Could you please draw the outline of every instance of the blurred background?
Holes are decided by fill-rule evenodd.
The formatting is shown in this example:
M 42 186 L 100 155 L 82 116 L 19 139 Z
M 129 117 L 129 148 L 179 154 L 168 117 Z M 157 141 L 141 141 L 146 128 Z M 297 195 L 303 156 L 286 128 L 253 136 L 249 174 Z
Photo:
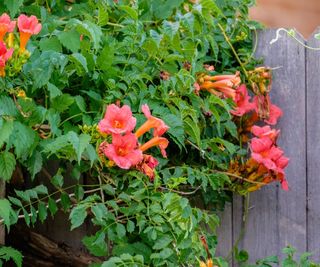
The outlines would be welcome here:
M 257 6 L 251 10 L 251 17 L 263 23 L 267 26 L 273 28 L 283 27 L 288 28 L 296 28 L 305 38 L 309 38 L 309 37 L 315 30 L 317 26 L 320 26 L 320 0 L 256 0 Z

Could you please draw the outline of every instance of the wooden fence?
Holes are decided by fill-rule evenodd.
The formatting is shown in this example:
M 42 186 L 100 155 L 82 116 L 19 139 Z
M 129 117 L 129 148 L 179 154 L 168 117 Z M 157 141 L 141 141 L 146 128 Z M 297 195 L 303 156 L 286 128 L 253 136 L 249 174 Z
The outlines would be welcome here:
M 277 184 L 270 185 L 257 192 L 251 194 L 249 212 L 245 235 L 239 243 L 240 248 L 249 251 L 251 261 L 271 255 L 280 255 L 281 249 L 289 244 L 297 248 L 301 252 L 309 251 L 314 252 L 314 260 L 320 260 L 320 162 L 319 158 L 320 148 L 320 51 L 314 51 L 306 49 L 291 38 L 285 35 L 277 42 L 271 45 L 269 43 L 276 35 L 276 30 L 267 30 L 259 34 L 258 47 L 255 55 L 265 57 L 265 65 L 275 68 L 274 75 L 273 89 L 271 94 L 273 101 L 283 109 L 284 115 L 277 127 L 281 129 L 279 143 L 291 160 L 286 172 L 290 188 L 289 192 L 282 191 Z M 219 229 L 219 237 L 218 254 L 226 256 L 236 241 L 243 226 L 243 201 L 241 197 L 235 196 L 232 204 L 227 206 L 225 211 L 222 215 L 222 223 Z M 81 239 L 89 229 L 86 225 L 72 232 L 66 232 L 66 216 L 59 215 L 55 222 L 49 221 L 37 230 L 57 241 L 66 243 L 76 249 L 81 249 Z M 320 47 L 320 41 L 312 38 L 306 44 Z
M 249 211 L 244 238 L 239 243 L 239 248 L 249 251 L 251 261 L 268 256 L 281 254 L 281 249 L 287 245 L 291 245 L 301 252 L 309 251 L 314 253 L 314 260 L 320 260 L 320 121 L 320 51 L 314 51 L 306 49 L 291 38 L 285 35 L 277 42 L 270 46 L 270 41 L 276 36 L 276 30 L 267 30 L 259 34 L 258 47 L 255 55 L 265 57 L 265 65 L 275 68 L 274 73 L 273 87 L 271 95 L 272 101 L 283 109 L 284 114 L 277 126 L 282 131 L 279 141 L 290 161 L 286 171 L 290 188 L 289 192 L 282 191 L 278 185 L 271 185 L 251 194 Z M 225 256 L 236 241 L 243 226 L 243 198 L 235 197 L 232 204 L 227 207 L 222 217 L 222 224 L 219 230 L 219 243 L 218 253 Z M 297 32 L 296 36 L 306 44 L 315 47 L 320 47 L 320 41 L 312 38 L 306 42 Z

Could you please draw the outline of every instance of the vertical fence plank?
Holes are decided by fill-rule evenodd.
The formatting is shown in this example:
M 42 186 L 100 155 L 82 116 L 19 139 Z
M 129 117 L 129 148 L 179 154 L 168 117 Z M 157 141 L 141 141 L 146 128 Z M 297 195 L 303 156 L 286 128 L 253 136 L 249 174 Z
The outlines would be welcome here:
M 306 251 L 307 247 L 306 223 L 307 219 L 306 209 L 307 203 L 307 196 L 306 187 L 307 181 L 306 166 L 306 80 L 305 59 L 306 61 L 305 48 L 290 37 L 285 36 L 280 44 L 282 48 L 279 57 L 275 63 L 284 67 L 275 73 L 275 80 L 277 81 L 273 92 L 273 99 L 276 104 L 283 108 L 284 115 L 279 124 L 281 131 L 281 136 L 279 144 L 284 150 L 286 154 L 290 159 L 290 162 L 286 172 L 290 187 L 290 192 L 279 191 L 279 236 L 280 249 L 289 244 L 297 248 L 298 251 L 302 252 Z M 303 39 L 297 32 L 297 38 Z M 277 57 L 271 53 L 270 56 Z
M 319 112 L 320 94 L 319 86 L 320 84 L 320 51 L 306 50 L 307 66 L 306 64 L 307 82 L 307 139 L 307 154 L 308 186 L 307 184 L 308 192 L 308 229 L 307 233 L 308 241 L 308 250 L 314 253 L 315 260 L 320 260 L 320 197 L 320 166 L 319 162 L 320 142 L 319 134 L 320 132 L 320 116 Z M 311 37 L 307 44 L 313 47 L 320 47 L 320 40 L 317 40 Z M 319 29 L 315 32 L 320 32 L 320 27 Z
M 281 129 L 281 136 L 278 143 L 285 151 L 290 160 L 290 164 L 286 171 L 290 187 L 290 192 L 283 192 L 277 184 L 270 185 L 250 195 L 250 207 L 245 236 L 239 244 L 241 249 L 247 249 L 251 256 L 251 261 L 271 255 L 279 255 L 283 247 L 290 244 L 294 246 L 300 251 L 306 251 L 306 161 L 305 110 L 305 49 L 290 37 L 284 36 L 277 42 L 271 45 L 269 43 L 276 35 L 276 30 L 267 30 L 259 34 L 258 48 L 256 53 L 257 57 L 264 57 L 266 66 L 281 68 L 274 70 L 273 90 L 271 94 L 272 101 L 283 109 L 284 115 L 280 122 L 276 127 Z M 242 205 L 240 199 L 235 197 L 234 204 L 233 221 L 234 243 L 239 234 L 242 223 Z
M 3 245 L 5 242 L 5 229 L 3 225 L 0 225 L 0 245 Z M 4 197 L 5 195 L 5 184 L 4 180 L 0 179 L 0 199 Z
M 218 256 L 227 257 L 229 252 L 232 248 L 232 244 L 233 240 L 232 235 L 232 204 L 226 203 L 225 209 L 223 213 L 219 215 L 220 219 L 220 225 L 218 229 L 217 228 L 218 244 L 216 253 Z

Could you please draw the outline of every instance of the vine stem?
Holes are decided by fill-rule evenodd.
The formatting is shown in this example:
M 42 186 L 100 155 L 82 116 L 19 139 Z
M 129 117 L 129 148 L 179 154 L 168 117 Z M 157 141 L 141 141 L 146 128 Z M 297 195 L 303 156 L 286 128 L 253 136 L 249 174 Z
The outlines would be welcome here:
M 221 171 L 216 171 L 216 170 L 213 172 L 217 173 L 224 174 L 228 176 L 233 177 L 238 179 L 243 180 L 250 183 L 262 185 L 266 185 L 266 183 L 255 181 L 251 180 L 235 174 L 227 172 Z
M 199 186 L 194 190 L 190 192 L 185 192 L 172 189 L 171 189 L 164 187 L 160 186 L 159 188 L 163 190 L 165 190 L 176 193 L 182 195 L 191 195 L 196 193 L 201 187 L 202 186 Z
M 244 65 L 241 60 L 238 54 L 232 44 L 229 37 L 227 35 L 223 27 L 222 27 L 220 23 L 217 24 L 221 31 L 226 41 L 230 47 L 236 59 L 240 65 L 247 79 L 249 80 L 249 76 L 247 71 L 244 66 Z
M 97 189 L 93 189 L 85 191 L 84 190 L 84 194 L 89 194 L 100 191 L 100 188 L 95 188 Z M 18 215 L 18 219 L 21 219 L 27 217 L 24 215 Z M 72 193 L 68 195 L 69 197 L 70 198 L 75 196 L 75 193 Z M 60 203 L 61 202 L 61 198 L 60 198 L 55 201 L 56 203 Z M 0 221 L 0 225 L 2 225 L 4 223 L 4 219 L 1 219 Z M 31 213 L 29 213 L 28 216 L 31 217 L 34 215 Z M 48 206 L 50 205 L 46 205 L 46 208 L 50 207 Z M 39 211 L 36 211 L 37 215 Z
M 289 30 L 283 28 L 279 28 L 276 32 L 276 37 L 270 41 L 270 43 L 271 45 L 276 42 L 281 38 L 280 32 L 282 32 L 282 31 L 286 33 L 297 42 L 303 46 L 304 47 L 308 49 L 316 51 L 320 51 L 320 47 L 312 47 L 307 45 L 300 40 L 296 37 L 295 36 L 295 32 L 292 30 L 287 31 Z

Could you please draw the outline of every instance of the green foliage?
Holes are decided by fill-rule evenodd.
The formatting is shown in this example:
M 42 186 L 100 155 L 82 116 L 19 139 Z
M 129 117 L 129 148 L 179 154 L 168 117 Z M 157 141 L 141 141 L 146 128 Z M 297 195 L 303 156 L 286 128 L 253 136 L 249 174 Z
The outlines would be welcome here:
M 290 246 L 283 248 L 282 252 L 284 255 L 283 260 L 281 260 L 276 256 L 270 256 L 263 259 L 258 260 L 255 265 L 251 265 L 246 263 L 248 261 L 248 257 L 245 258 L 247 259 L 237 260 L 240 262 L 246 262 L 239 265 L 245 267 L 271 267 L 275 266 L 288 267 L 319 267 L 320 265 L 320 264 L 316 263 L 309 259 L 312 255 L 312 253 L 302 253 L 298 259 L 297 258 L 296 253 L 296 249 Z M 244 251 L 243 251 L 243 253 L 248 253 Z
M 230 114 L 233 105 L 231 101 L 203 92 L 198 97 L 193 91 L 198 72 L 205 72 L 203 64 L 215 65 L 215 73 L 234 73 L 240 67 L 218 25 L 223 28 L 247 69 L 252 69 L 257 62 L 253 57 L 251 31 L 260 26 L 248 19 L 248 9 L 252 1 L 229 0 L 225 1 L 203 0 L 196 4 L 183 0 L 179 0 L 101 1 L 86 0 L 82 1 L 12 1 L 0 0 L 0 11 L 16 16 L 21 12 L 38 16 L 42 24 L 41 34 L 31 37 L 27 47 L 31 54 L 20 71 L 8 67 L 7 76 L 0 79 L 0 179 L 14 183 L 12 176 L 15 170 L 22 170 L 26 187 L 8 191 L 8 198 L 0 201 L 0 216 L 8 228 L 22 216 L 29 227 L 38 221 L 44 222 L 49 216 L 53 216 L 60 210 L 69 214 L 71 231 L 86 222 L 91 223 L 97 230 L 95 234 L 83 238 L 83 243 L 93 255 L 105 257 L 105 261 L 101 266 L 173 266 L 199 265 L 198 259 L 207 256 L 199 238 L 204 234 L 208 240 L 210 252 L 214 256 L 217 240 L 214 233 L 219 220 L 214 211 L 223 209 L 224 203 L 230 200 L 232 194 L 223 190 L 232 183 L 226 172 L 231 160 L 244 154 L 238 136 L 237 128 Z M 153 183 L 144 174 L 131 170 L 127 171 L 107 167 L 98 156 L 98 147 L 103 140 L 95 127 L 103 116 L 106 106 L 117 101 L 130 106 L 137 120 L 137 128 L 145 121 L 141 111 L 141 104 L 148 104 L 154 116 L 161 118 L 170 128 L 167 133 L 170 144 L 167 150 L 168 158 L 163 160 L 158 150 L 150 150 L 160 163 Z M 53 162 L 60 166 L 55 174 L 47 170 Z M 219 266 L 227 266 L 222 259 L 214 258 Z M 151 135 L 145 135 L 139 142 L 145 143 Z M 193 203 L 203 203 L 205 210 L 200 209 Z M 80 177 L 85 177 L 89 184 L 82 184 Z M 14 255 L 19 266 L 21 257 Z M 162 77 L 163 72 L 168 74 L 168 80 Z M 10 253 L 2 259 L 9 259 Z M 243 262 L 245 255 L 239 255 Z
M 0 247 L 0 266 L 4 266 L 4 262 L 8 262 L 9 260 L 13 260 L 17 267 L 21 267 L 22 266 L 22 262 L 23 258 L 22 254 L 18 251 L 10 247 Z

